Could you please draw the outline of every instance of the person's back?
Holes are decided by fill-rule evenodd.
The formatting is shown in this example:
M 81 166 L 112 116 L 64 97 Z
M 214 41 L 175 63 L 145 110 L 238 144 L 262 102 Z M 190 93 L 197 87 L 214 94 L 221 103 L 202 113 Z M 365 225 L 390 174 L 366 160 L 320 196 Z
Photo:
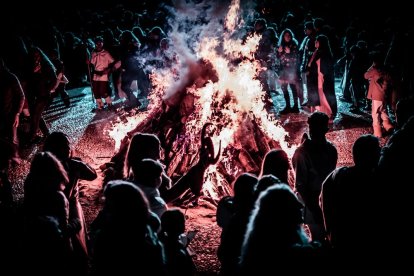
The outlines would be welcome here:
M 377 182 L 375 175 L 381 149 L 378 138 L 372 135 L 362 135 L 355 141 L 352 151 L 355 165 L 336 169 L 327 177 L 322 186 L 321 201 L 321 207 L 323 211 L 325 228 L 332 247 L 338 254 L 347 254 L 353 251 L 358 254 L 362 252 L 365 254 L 372 244 L 373 235 L 371 235 L 377 205 L 372 201 L 372 194 L 378 188 L 374 186 Z
M 160 239 L 164 245 L 168 275 L 175 276 L 188 276 L 195 275 L 196 271 L 196 268 L 191 256 L 189 254 L 186 247 L 187 245 L 182 243 L 180 238 L 185 233 L 185 215 L 178 209 L 169 209 L 161 216 L 161 230 Z
M 70 261 L 73 252 L 67 232 L 68 231 L 69 205 L 68 201 L 63 192 L 63 187 L 68 181 L 67 175 L 60 162 L 50 152 L 39 152 L 35 156 L 31 164 L 30 171 L 24 183 L 24 199 L 23 206 L 24 216 L 23 249 L 22 259 L 24 272 L 45 275 L 53 275 L 60 274 L 69 275 L 71 270 Z
M 221 264 L 220 275 L 233 275 L 236 273 L 242 245 L 247 226 L 251 212 L 252 211 L 255 199 L 255 190 L 258 181 L 257 177 L 248 173 L 244 173 L 237 178 L 233 186 L 234 192 L 234 197 L 232 197 L 232 212 L 226 223 L 223 223 L 220 244 L 217 251 L 217 255 Z M 220 217 L 219 208 L 217 211 L 217 219 Z
M 80 203 L 79 186 L 79 181 L 84 180 L 91 181 L 97 178 L 97 173 L 90 165 L 78 158 L 72 156 L 72 153 L 69 138 L 65 133 L 56 131 L 51 133 L 46 139 L 43 148 L 44 151 L 48 151 L 55 155 L 62 163 L 69 177 L 69 182 L 65 187 L 64 192 L 69 202 L 69 231 L 73 248 L 74 248 L 75 257 L 72 265 L 77 274 L 86 275 L 88 270 L 88 231 L 85 220 L 83 208 Z
M 91 275 L 101 275 L 105 274 L 122 275 L 130 275 L 134 274 L 145 275 L 165 275 L 165 270 L 164 249 L 158 238 L 149 225 L 149 214 L 148 203 L 142 191 L 132 183 L 120 180 L 109 182 L 105 189 L 104 193 L 105 197 L 104 214 L 94 236 L 92 263 L 92 270 Z
M 336 167 L 338 156 L 336 148 L 332 143 L 327 140 L 325 136 L 328 131 L 328 125 L 329 117 L 325 114 L 321 112 L 315 112 L 308 119 L 310 139 L 306 139 L 296 150 L 293 156 L 292 161 L 296 176 L 295 187 L 305 205 L 305 223 L 309 225 L 313 240 L 324 240 L 323 220 L 321 210 L 319 206 L 319 196 L 321 191 L 322 183 L 328 174 L 332 172 Z
M 414 116 L 411 116 L 404 126 L 393 134 L 382 149 L 378 171 L 378 176 L 379 182 L 377 191 L 379 219 L 386 222 L 380 230 L 383 236 L 385 236 L 391 241 L 384 245 L 383 252 L 383 257 L 389 257 L 392 251 L 393 257 L 398 256 L 392 263 L 395 265 L 398 260 L 399 266 L 404 263 L 404 267 L 410 263 L 406 260 L 405 248 L 411 248 L 413 244 L 412 240 L 402 233 L 408 230 L 407 221 L 411 217 L 413 212 L 411 186 L 413 174 L 413 165 L 412 158 L 414 154 L 414 146 L 413 142 L 414 132 Z
M 322 251 L 319 243 L 309 243 L 301 224 L 303 223 L 302 210 L 303 206 L 298 199 L 289 186 L 282 184 L 276 184 L 263 192 L 257 201 L 256 205 L 249 222 L 242 249 L 240 265 L 240 275 L 275 275 L 279 273 L 285 273 L 294 271 L 295 274 L 322 271 Z

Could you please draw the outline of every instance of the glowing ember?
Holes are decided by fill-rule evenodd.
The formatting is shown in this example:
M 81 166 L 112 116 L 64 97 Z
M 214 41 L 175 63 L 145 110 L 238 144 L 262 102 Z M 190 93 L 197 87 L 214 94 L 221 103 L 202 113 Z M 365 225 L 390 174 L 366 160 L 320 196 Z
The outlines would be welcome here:
M 147 111 L 139 113 L 131 117 L 117 120 L 108 134 L 114 139 L 118 148 L 122 138 L 146 119 L 155 117 L 157 112 L 163 112 L 162 102 L 172 106 L 177 105 L 177 98 L 184 102 L 189 95 L 193 101 L 193 111 L 184 117 L 182 130 L 175 139 L 171 147 L 177 149 L 173 153 L 178 157 L 187 155 L 184 171 L 193 163 L 200 143 L 200 132 L 205 122 L 211 122 L 215 127 L 212 137 L 217 149 L 220 140 L 223 148 L 220 162 L 208 169 L 203 189 L 205 195 L 217 200 L 228 191 L 228 184 L 239 174 L 246 171 L 256 171 L 266 151 L 271 148 L 280 147 L 291 156 L 297 146 L 289 146 L 286 140 L 288 134 L 272 114 L 268 114 L 262 99 L 264 92 L 257 77 L 262 69 L 254 57 L 260 38 L 259 36 L 251 36 L 244 40 L 235 30 L 240 29 L 243 22 L 239 17 L 240 9 L 240 1 L 233 0 L 225 17 L 225 24 L 218 21 L 219 16 L 212 16 L 209 24 L 203 24 L 193 21 L 190 31 L 187 24 L 193 19 L 182 12 L 174 17 L 173 30 L 169 35 L 174 45 L 168 49 L 177 55 L 177 63 L 168 68 L 152 71 L 151 78 L 153 89 L 149 97 L 149 105 Z M 216 78 L 206 78 L 208 69 L 202 66 L 211 66 Z M 179 166 L 175 165 L 174 168 L 169 168 L 168 172 L 172 174 Z M 169 165 L 176 164 L 175 160 L 170 160 Z

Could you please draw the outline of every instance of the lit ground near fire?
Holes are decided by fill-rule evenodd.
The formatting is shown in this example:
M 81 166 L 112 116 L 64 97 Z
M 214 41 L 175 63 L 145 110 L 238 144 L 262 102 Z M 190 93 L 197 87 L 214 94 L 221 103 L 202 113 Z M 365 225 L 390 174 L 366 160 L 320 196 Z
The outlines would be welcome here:
M 46 119 L 52 131 L 62 131 L 68 134 L 72 141 L 75 156 L 79 157 L 90 164 L 100 173 L 99 166 L 108 161 L 114 153 L 114 142 L 105 131 L 106 127 L 118 116 L 129 116 L 120 108 L 116 111 L 102 111 L 98 113 L 91 112 L 94 105 L 91 99 L 91 93 L 89 87 L 75 89 L 70 91 L 71 107 L 67 109 L 58 97 L 46 113 Z M 201 200 L 197 207 L 189 206 L 182 210 L 187 214 L 187 230 L 195 230 L 199 231 L 190 245 L 195 253 L 194 259 L 201 275 L 215 275 L 219 269 L 219 263 L 216 257 L 216 251 L 219 243 L 220 229 L 216 224 L 215 211 L 215 206 L 208 202 Z M 371 133 L 369 113 L 352 114 L 347 111 L 350 104 L 338 102 L 340 112 L 327 136 L 337 147 L 339 154 L 339 166 L 352 164 L 351 148 L 354 141 L 362 134 Z M 98 179 L 92 182 L 82 182 L 81 200 L 88 224 L 94 219 L 102 205 L 101 190 L 102 175 Z M 288 141 L 292 144 L 298 144 L 303 133 L 307 130 L 306 121 L 309 113 L 301 110 L 301 114 L 282 115 L 279 119 L 289 134 Z M 23 194 L 22 190 L 23 182 L 28 170 L 33 155 L 40 147 L 40 145 L 22 150 L 22 156 L 25 160 L 12 171 L 11 178 L 14 184 L 15 201 L 20 202 Z M 280 105 L 283 109 L 284 102 L 282 95 L 274 95 L 275 112 Z

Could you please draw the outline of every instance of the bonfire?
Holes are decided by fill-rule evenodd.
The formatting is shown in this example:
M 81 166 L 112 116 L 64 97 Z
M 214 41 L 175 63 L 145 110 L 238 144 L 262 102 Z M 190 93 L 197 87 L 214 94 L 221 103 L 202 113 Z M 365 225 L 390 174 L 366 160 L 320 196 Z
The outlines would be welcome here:
M 152 89 L 148 97 L 149 103 L 146 109 L 132 116 L 122 116 L 107 130 L 110 136 L 115 142 L 115 147 L 119 148 L 122 139 L 126 136 L 138 132 L 154 133 L 160 138 L 164 151 L 163 161 L 167 167 L 166 171 L 171 178 L 175 179 L 184 174 L 198 159 L 199 149 L 202 144 L 215 150 L 214 161 L 205 174 L 205 180 L 203 186 L 203 195 L 215 203 L 223 196 L 231 194 L 230 185 L 239 174 L 246 172 L 258 174 L 263 157 L 270 149 L 281 148 L 291 156 L 297 146 L 288 144 L 288 134 L 277 119 L 275 115 L 266 108 L 263 89 L 257 75 L 264 69 L 254 56 L 261 37 L 257 35 L 246 36 L 242 31 L 246 23 L 241 16 L 240 1 L 234 0 L 221 17 L 215 13 L 224 12 L 222 8 L 209 7 L 204 9 L 210 18 L 201 22 L 197 16 L 180 9 L 176 13 L 172 22 L 173 29 L 168 35 L 173 43 L 168 50 L 170 55 L 174 55 L 176 62 L 165 68 L 150 68 Z

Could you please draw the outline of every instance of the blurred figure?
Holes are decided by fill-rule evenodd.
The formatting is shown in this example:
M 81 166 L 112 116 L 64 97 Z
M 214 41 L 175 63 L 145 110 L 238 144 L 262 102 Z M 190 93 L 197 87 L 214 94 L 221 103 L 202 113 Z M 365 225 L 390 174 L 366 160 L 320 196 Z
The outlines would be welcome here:
M 66 85 L 69 81 L 66 76 L 65 73 L 63 61 L 59 58 L 59 54 L 58 50 L 54 49 L 53 49 L 50 54 L 50 59 L 56 69 L 57 81 L 53 88 L 51 89 L 52 97 L 55 97 L 58 93 L 66 107 L 70 107 L 70 100 L 68 92 L 66 90 Z
M 311 67 L 316 64 L 318 72 L 318 86 L 319 106 L 315 107 L 319 111 L 327 114 L 332 121 L 337 115 L 337 101 L 336 97 L 334 84 L 335 80 L 334 69 L 334 61 L 328 37 L 324 35 L 320 35 L 316 37 L 315 46 L 316 49 L 311 58 L 308 66 Z
M 109 80 L 109 75 L 110 75 L 115 61 L 111 55 L 108 51 L 104 49 L 103 38 L 99 36 L 95 38 L 95 43 L 96 47 L 92 53 L 90 62 L 93 67 L 92 74 L 93 74 L 92 81 L 92 91 L 97 104 L 97 109 L 102 110 L 104 106 L 102 99 L 104 97 L 108 109 L 112 109 L 112 101 L 111 97 L 112 91 Z
M 141 43 L 137 37 L 130 31 L 127 30 L 121 33 L 120 39 L 121 61 L 121 67 L 122 71 L 121 76 L 121 88 L 125 93 L 130 107 L 137 107 L 141 106 L 141 102 L 137 98 L 132 90 L 131 85 L 133 81 L 137 81 L 138 87 L 144 95 L 149 93 L 146 86 L 139 80 L 146 79 L 142 76 L 145 74 L 143 70 L 143 65 L 139 55 L 139 51 L 141 46 Z
M 20 163 L 19 146 L 19 140 L 17 130 L 20 120 L 20 115 L 22 111 L 25 99 L 25 95 L 20 84 L 20 82 L 16 75 L 10 72 L 6 66 L 3 59 L 0 56 L 0 139 L 9 144 L 12 150 L 12 154 L 9 156 L 10 160 L 16 163 Z
M 29 103 L 31 119 L 31 126 L 29 136 L 29 143 L 35 143 L 39 142 L 50 134 L 49 129 L 44 119 L 42 114 L 50 103 L 51 96 L 51 92 L 57 82 L 56 69 L 50 60 L 39 47 L 32 47 L 29 52 L 29 54 L 31 65 L 31 72 L 29 76 L 27 90 L 28 103 Z M 39 129 L 42 133 L 43 137 L 38 135 Z
M 312 21 L 308 21 L 304 23 L 304 31 L 306 35 L 301 44 L 299 50 L 300 57 L 299 58 L 300 64 L 299 68 L 301 75 L 302 82 L 301 85 L 306 87 L 307 94 L 306 101 L 304 95 L 302 95 L 302 100 L 301 105 L 313 107 L 319 104 L 318 100 L 317 89 L 317 81 L 308 76 L 310 68 L 308 68 L 308 64 L 315 50 L 315 31 Z
M 271 99 L 269 83 L 267 82 L 269 81 L 268 77 L 269 75 L 268 70 L 271 70 L 272 62 L 273 64 L 275 46 L 277 42 L 277 36 L 275 30 L 271 28 L 268 28 L 266 19 L 262 18 L 257 18 L 254 23 L 254 34 L 261 36 L 258 47 L 255 53 L 255 58 L 261 63 L 262 70 L 259 74 L 258 78 L 262 86 L 264 93 L 264 100 L 266 107 L 271 107 L 273 104 Z
M 383 135 L 382 126 L 387 133 L 393 132 L 394 127 L 389 118 L 387 108 L 387 97 L 390 92 L 389 89 L 389 85 L 391 81 L 391 77 L 385 69 L 383 63 L 379 54 L 372 54 L 373 62 L 370 68 L 366 71 L 364 75 L 365 79 L 369 80 L 369 85 L 367 97 L 369 99 L 372 101 L 371 107 L 371 111 L 373 131 L 375 136 L 381 138 Z

